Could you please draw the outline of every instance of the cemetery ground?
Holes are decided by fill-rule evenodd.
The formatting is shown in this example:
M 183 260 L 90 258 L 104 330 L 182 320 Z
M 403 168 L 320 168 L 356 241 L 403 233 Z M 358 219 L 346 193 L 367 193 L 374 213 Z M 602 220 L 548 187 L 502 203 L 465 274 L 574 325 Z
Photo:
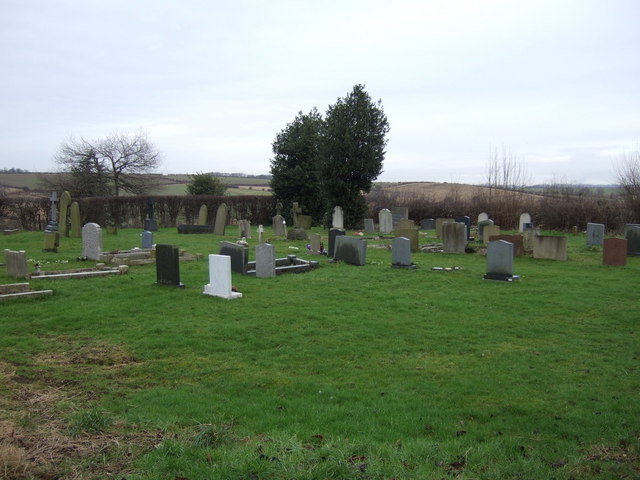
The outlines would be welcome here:
M 201 294 L 208 279 L 207 253 L 218 253 L 219 240 L 236 240 L 236 236 L 178 235 L 175 229 L 160 229 L 153 241 L 174 244 L 204 258 L 179 264 L 184 288 L 157 286 L 155 265 L 131 266 L 127 274 L 80 280 L 32 280 L 32 285 L 55 290 L 51 297 L 0 303 L 0 478 L 235 479 L 498 479 L 636 479 L 640 477 L 640 347 L 638 315 L 639 257 L 629 257 L 626 267 L 603 266 L 601 247 L 587 247 L 584 235 L 569 236 L 568 262 L 516 257 L 514 270 L 522 279 L 512 283 L 482 280 L 487 260 L 480 254 L 413 253 L 414 270 L 391 268 L 390 240 L 369 240 L 366 265 L 360 267 L 319 259 L 322 265 L 310 272 L 262 278 L 233 274 L 233 282 L 244 298 L 226 300 Z M 81 239 L 61 238 L 59 253 L 42 253 L 43 233 L 28 232 L 0 237 L 2 248 L 27 251 L 30 271 L 38 261 L 45 271 L 93 266 L 95 262 L 80 262 Z M 104 250 L 128 249 L 140 245 L 140 230 L 126 229 L 103 237 Z M 278 258 L 293 253 L 310 260 L 305 243 L 272 237 Z M 2 268 L 0 283 L 15 283 Z M 432 271 L 432 267 L 462 267 L 455 271 Z M 431 229 L 421 243 L 436 241 Z M 251 260 L 257 236 L 254 230 L 250 244 Z

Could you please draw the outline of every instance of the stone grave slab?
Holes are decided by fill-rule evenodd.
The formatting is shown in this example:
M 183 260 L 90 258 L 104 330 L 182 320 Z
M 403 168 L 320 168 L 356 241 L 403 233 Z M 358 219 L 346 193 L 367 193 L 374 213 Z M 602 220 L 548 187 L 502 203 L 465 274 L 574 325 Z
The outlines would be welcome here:
M 487 272 L 483 278 L 490 280 L 495 280 L 511 282 L 520 278 L 513 274 L 513 264 L 514 260 L 513 249 L 513 244 L 502 240 L 489 242 L 487 249 Z
M 387 209 L 381 209 L 378 214 L 379 218 L 379 230 L 381 234 L 388 234 L 393 232 L 393 219 L 391 211 Z
M 344 218 L 343 211 L 342 207 L 338 206 L 335 206 L 333 210 L 332 219 L 332 228 L 344 229 Z
M 432 218 L 425 218 L 420 221 L 420 223 L 421 229 L 426 230 L 430 230 L 435 229 L 435 220 Z
M 625 237 L 627 241 L 627 256 L 640 256 L 640 226 L 630 225 L 625 225 Z
M 339 236 L 345 236 L 345 230 L 341 229 L 330 229 L 328 237 L 328 255 L 330 258 L 334 258 L 336 239 Z
M 532 219 L 530 214 L 525 212 L 520 215 L 519 220 L 519 231 L 520 233 L 524 232 L 525 225 L 530 224 L 532 225 Z
M 275 248 L 272 244 L 264 243 L 259 245 L 256 247 L 255 274 L 257 278 L 267 278 L 276 276 L 276 265 Z
M 410 240 L 411 250 L 413 252 L 419 252 L 419 229 L 415 228 L 401 229 L 395 229 L 394 233 L 396 237 L 402 237 L 406 238 Z
M 442 238 L 442 225 L 445 223 L 453 223 L 456 221 L 452 218 L 437 218 L 435 222 L 436 230 L 436 234 L 437 238 Z
M 443 249 L 444 253 L 460 253 L 464 254 L 468 240 L 467 227 L 464 223 L 454 222 L 447 222 L 442 224 L 442 231 Z
M 100 225 L 93 223 L 86 223 L 82 229 L 82 243 L 83 245 L 82 256 L 92 260 L 96 260 L 97 261 L 101 259 L 103 249 L 102 238 L 102 231 Z
M 614 266 L 625 266 L 627 263 L 627 240 L 622 238 L 606 238 L 603 242 L 603 265 Z
M 226 255 L 221 255 L 209 254 L 209 284 L 205 285 L 203 293 L 207 295 L 214 296 L 226 299 L 234 299 L 243 297 L 241 292 L 233 292 L 231 268 L 231 258 Z
M 4 249 L 4 256 L 7 276 L 17 278 L 28 278 L 29 276 L 27 261 L 27 256 L 25 250 L 13 251 L 9 249 Z
M 225 241 L 221 241 L 220 244 L 219 254 L 229 256 L 231 259 L 231 270 L 236 273 L 246 274 L 248 267 L 247 268 L 248 258 L 248 246 Z
M 392 216 L 392 224 L 394 229 L 397 228 L 397 225 L 400 220 L 409 218 L 409 211 L 408 207 L 392 207 L 390 211 Z
M 158 244 L 156 247 L 156 258 L 157 284 L 162 285 L 184 287 L 180 280 L 179 265 L 179 250 L 177 246 L 165 244 Z
M 399 268 L 416 268 L 416 265 L 411 262 L 411 242 L 408 238 L 402 237 L 395 237 L 392 242 L 392 267 Z
M 603 244 L 605 232 L 605 225 L 596 223 L 587 223 L 586 240 L 587 246 L 602 246 Z
M 272 224 L 273 234 L 277 236 L 286 236 L 286 226 L 284 217 L 281 215 L 275 215 L 272 219 Z
M 562 261 L 567 261 L 567 246 L 568 238 L 563 236 L 534 236 L 533 257 L 537 259 L 550 259 Z
M 333 258 L 337 261 L 343 261 L 346 263 L 359 266 L 365 265 L 366 261 L 366 255 L 367 241 L 363 239 L 359 238 L 342 235 L 336 237 L 335 249 Z
M 225 230 L 227 223 L 228 212 L 228 208 L 225 203 L 221 203 L 218 207 L 217 210 L 214 227 L 214 235 L 223 236 L 225 235 Z
M 499 235 L 493 235 L 489 237 L 489 243 L 494 241 L 503 240 L 513 244 L 513 252 L 515 257 L 524 256 L 525 254 L 523 235 L 517 234 L 510 235 L 506 234 L 501 234 Z
M 365 218 L 364 221 L 364 232 L 368 234 L 371 234 L 375 233 L 375 228 L 374 219 L 372 218 Z

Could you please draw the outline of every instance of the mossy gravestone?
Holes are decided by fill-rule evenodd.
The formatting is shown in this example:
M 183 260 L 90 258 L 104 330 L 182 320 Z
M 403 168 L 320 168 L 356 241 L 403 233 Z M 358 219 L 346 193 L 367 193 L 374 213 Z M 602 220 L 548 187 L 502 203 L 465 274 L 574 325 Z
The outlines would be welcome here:
M 67 220 L 68 212 L 71 201 L 71 197 L 68 191 L 64 191 L 60 197 L 59 206 L 59 210 L 58 231 L 61 236 L 69 236 L 69 233 Z
M 71 216 L 71 221 L 70 236 L 76 238 L 81 238 L 81 228 L 80 211 L 78 202 L 73 202 L 70 208 Z
M 207 205 L 204 204 L 200 207 L 199 211 L 198 220 L 198 225 L 207 225 L 208 217 L 208 209 Z

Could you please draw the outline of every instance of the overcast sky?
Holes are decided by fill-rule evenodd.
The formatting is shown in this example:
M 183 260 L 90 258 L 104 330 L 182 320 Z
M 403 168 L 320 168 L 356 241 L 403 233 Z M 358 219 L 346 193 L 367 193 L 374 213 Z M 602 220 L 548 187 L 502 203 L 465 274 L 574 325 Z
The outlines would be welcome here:
M 57 168 L 52 159 L 61 142 L 72 136 L 93 139 L 119 132 L 145 131 L 162 155 L 161 173 L 234 172 L 269 174 L 272 140 L 299 113 L 316 107 L 322 112 L 361 83 L 374 100 L 381 99 L 390 127 L 382 181 L 414 180 L 483 183 L 491 151 L 506 149 L 525 165 L 532 182 L 557 180 L 588 183 L 614 183 L 616 161 L 637 149 L 640 135 L 640 0 L 545 0 L 333 1 L 55 0 L 0 0 L 0 168 L 18 167 L 34 171 L 52 171 Z

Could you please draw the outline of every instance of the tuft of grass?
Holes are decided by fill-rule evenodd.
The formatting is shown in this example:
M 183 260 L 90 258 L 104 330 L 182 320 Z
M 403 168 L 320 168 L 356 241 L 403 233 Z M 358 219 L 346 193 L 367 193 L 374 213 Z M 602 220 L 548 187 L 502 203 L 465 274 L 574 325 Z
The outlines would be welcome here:
M 113 422 L 108 413 L 105 411 L 94 407 L 92 408 L 79 410 L 73 413 L 68 419 L 69 425 L 69 431 L 72 437 L 76 437 L 84 434 L 95 435 L 104 433 L 112 426 Z

